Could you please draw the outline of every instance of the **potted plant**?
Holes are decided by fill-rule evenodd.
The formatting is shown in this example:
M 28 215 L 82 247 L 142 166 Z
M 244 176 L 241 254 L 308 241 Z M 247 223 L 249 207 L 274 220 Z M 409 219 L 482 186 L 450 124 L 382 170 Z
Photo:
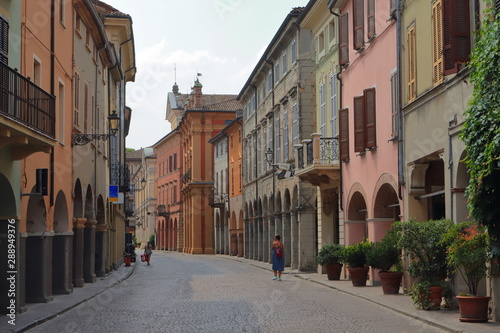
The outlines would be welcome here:
M 440 308 L 443 291 L 447 291 L 447 284 L 445 280 L 450 274 L 450 268 L 448 264 L 446 252 L 450 240 L 443 240 L 444 236 L 449 229 L 454 225 L 453 221 L 445 219 L 420 222 L 413 220 L 399 222 L 395 226 L 401 234 L 400 243 L 405 253 L 409 257 L 408 272 L 411 277 L 415 278 L 419 281 L 413 285 L 411 289 L 412 298 L 416 307 L 428 310 L 431 309 Z
M 391 229 L 382 240 L 375 242 L 370 250 L 367 254 L 367 264 L 373 268 L 379 270 L 378 274 L 381 282 L 382 288 L 384 294 L 398 294 L 403 274 L 401 260 L 401 247 L 399 244 L 399 234 L 395 229 Z
M 343 266 L 342 261 L 344 246 L 339 244 L 325 244 L 321 249 L 318 254 L 317 259 L 318 264 L 324 266 L 326 270 L 327 274 L 328 280 L 340 280 L 341 270 Z
M 149 242 L 152 249 L 155 249 L 155 235 L 150 235 Z
M 371 250 L 372 243 L 367 240 L 362 242 L 349 245 L 344 248 L 343 261 L 347 266 L 353 286 L 366 286 L 366 281 L 368 276 L 369 268 L 366 264 L 367 264 L 367 253 Z
M 467 285 L 468 289 L 468 293 L 456 297 L 459 304 L 460 312 L 460 316 L 459 320 L 465 322 L 488 322 L 488 306 L 490 297 L 484 296 L 478 294 L 478 287 L 481 280 L 488 276 L 489 270 L 487 263 L 491 254 L 491 250 L 489 236 L 483 227 L 477 225 L 473 222 L 463 222 L 452 227 L 446 235 L 446 239 L 451 241 L 447 251 L 448 264 L 452 267 L 454 272 L 459 272 Z

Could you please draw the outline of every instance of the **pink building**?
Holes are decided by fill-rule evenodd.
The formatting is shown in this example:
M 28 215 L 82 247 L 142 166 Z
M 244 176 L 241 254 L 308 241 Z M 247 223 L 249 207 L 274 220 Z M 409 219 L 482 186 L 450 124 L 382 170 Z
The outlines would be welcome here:
M 333 10 L 340 14 L 339 21 L 339 30 L 340 64 L 342 69 L 338 76 L 342 84 L 339 118 L 340 130 L 340 146 L 342 163 L 343 191 L 342 203 L 345 223 L 345 245 L 359 242 L 366 238 L 372 241 L 380 240 L 394 221 L 400 220 L 402 201 L 399 196 L 398 171 L 397 78 L 396 25 L 390 0 L 341 0 L 333 2 Z

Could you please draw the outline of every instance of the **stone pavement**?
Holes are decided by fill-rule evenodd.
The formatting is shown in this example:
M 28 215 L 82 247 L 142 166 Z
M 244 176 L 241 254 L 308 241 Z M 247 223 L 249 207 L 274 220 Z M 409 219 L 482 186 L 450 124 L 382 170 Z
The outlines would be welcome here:
M 51 319 L 102 293 L 108 289 L 118 284 L 130 276 L 135 269 L 135 265 L 133 264 L 127 267 L 123 265 L 116 270 L 112 272 L 105 277 L 97 277 L 95 283 L 87 283 L 81 288 L 74 288 L 72 293 L 68 295 L 54 295 L 54 300 L 48 303 L 33 303 L 27 304 L 27 311 L 16 315 L 15 326 L 8 323 L 9 318 L 3 314 L 0 323 L 0 332 L 4 333 L 11 332 L 23 332 L 41 323 Z
M 449 332 L 500 333 L 500 322 L 476 323 L 464 323 L 459 321 L 459 310 L 438 310 L 428 311 L 415 308 L 410 296 L 401 294 L 397 295 L 384 295 L 380 286 L 353 287 L 351 280 L 328 281 L 326 274 L 310 273 L 301 272 L 297 270 L 290 270 L 287 266 L 282 276 L 283 280 L 287 279 L 287 275 L 292 275 L 301 279 L 322 285 L 341 292 L 351 295 L 387 308 L 399 313 L 434 326 Z M 226 258 L 247 263 L 251 265 L 271 272 L 271 264 L 263 262 L 236 257 L 219 255 L 222 258 Z
M 314 273 L 306 273 L 286 268 L 282 278 L 286 280 L 288 275 L 292 275 L 304 280 L 319 284 L 324 286 L 359 298 L 376 304 L 450 332 L 500 333 L 500 323 L 463 323 L 458 320 L 458 310 L 447 310 L 429 311 L 419 310 L 415 308 L 409 296 L 405 295 L 383 295 L 381 288 L 372 286 L 362 287 L 353 287 L 350 280 L 329 281 L 325 275 Z M 87 284 L 82 288 L 74 288 L 73 293 L 69 295 L 55 295 L 52 302 L 47 303 L 27 304 L 28 311 L 21 314 L 16 315 L 16 326 L 8 324 L 9 317 L 4 316 L 0 322 L 0 332 L 24 332 L 40 323 L 51 319 L 102 293 L 126 279 L 134 272 L 135 264 L 129 267 L 121 266 L 118 270 L 111 272 L 107 277 L 97 278 L 97 282 Z M 271 272 L 271 264 L 243 258 L 222 255 L 216 255 L 220 258 L 238 261 Z

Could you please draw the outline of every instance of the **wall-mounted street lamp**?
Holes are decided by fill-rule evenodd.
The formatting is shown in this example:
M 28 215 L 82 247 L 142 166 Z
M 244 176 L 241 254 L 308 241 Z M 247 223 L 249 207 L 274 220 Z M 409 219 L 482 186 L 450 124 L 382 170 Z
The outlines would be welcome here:
M 113 110 L 111 115 L 108 116 L 109 128 L 109 134 L 87 134 L 83 133 L 74 135 L 73 144 L 76 145 L 84 145 L 89 143 L 94 140 L 101 140 L 106 141 L 109 137 L 114 136 L 117 132 L 120 119 L 115 110 Z
M 272 167 L 276 167 L 275 166 L 273 162 L 274 162 L 274 153 L 272 149 L 270 148 L 268 148 L 265 154 L 265 158 L 267 163 Z
M 143 177 L 140 183 L 141 183 L 141 187 L 140 189 L 132 188 L 128 191 L 131 194 L 135 194 L 133 193 L 138 192 L 144 190 L 146 186 L 147 181 L 146 181 L 144 177 Z

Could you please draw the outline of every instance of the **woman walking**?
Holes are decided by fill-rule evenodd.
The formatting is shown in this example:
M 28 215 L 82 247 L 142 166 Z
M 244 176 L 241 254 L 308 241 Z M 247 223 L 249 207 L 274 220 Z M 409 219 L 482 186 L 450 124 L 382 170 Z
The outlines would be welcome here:
M 272 256 L 272 268 L 274 275 L 275 276 L 271 279 L 281 281 L 281 276 L 282 272 L 284 269 L 284 259 L 285 255 L 284 250 L 284 246 L 282 242 L 280 240 L 280 235 L 276 235 L 273 242 L 271 246 Z
M 144 250 L 145 261 L 147 262 L 147 265 L 150 265 L 150 257 L 152 253 L 152 249 L 150 243 L 151 242 L 147 242 L 147 243 Z

